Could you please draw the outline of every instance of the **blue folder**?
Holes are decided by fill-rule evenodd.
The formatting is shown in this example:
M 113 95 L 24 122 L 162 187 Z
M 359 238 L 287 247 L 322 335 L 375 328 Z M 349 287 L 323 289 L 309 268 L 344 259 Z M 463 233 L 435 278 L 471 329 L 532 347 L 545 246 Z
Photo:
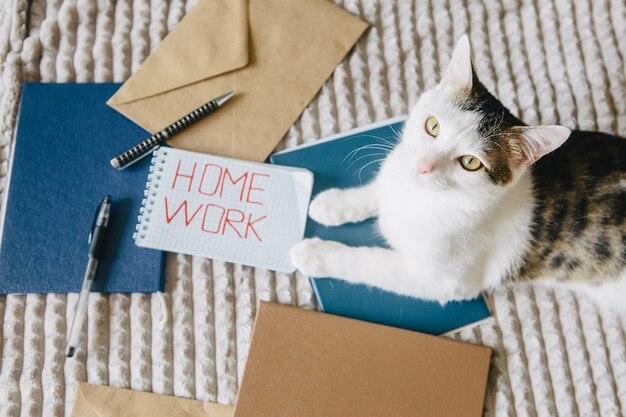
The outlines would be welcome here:
M 400 295 L 364 285 L 355 285 L 335 278 L 310 278 L 322 311 L 329 313 L 436 335 L 446 333 L 484 319 L 491 315 L 483 297 L 461 302 L 452 302 L 443 306 L 436 302 L 422 300 Z M 375 176 L 385 152 L 377 145 L 395 142 L 402 129 L 403 119 L 394 119 L 333 136 L 323 140 L 272 155 L 269 159 L 272 163 L 309 169 L 314 173 L 313 196 L 329 188 L 347 188 L 365 184 Z M 351 246 L 387 246 L 375 228 L 374 219 L 356 224 L 348 224 L 337 227 L 326 227 L 308 219 L 305 236 L 338 241 Z
M 80 291 L 87 261 L 88 237 L 95 208 L 106 194 L 112 195 L 111 230 L 106 243 L 105 254 L 99 266 L 93 290 L 107 292 L 152 292 L 162 290 L 164 285 L 164 256 L 162 252 L 137 247 L 132 238 L 144 191 L 151 158 L 146 159 L 119 173 L 109 165 L 110 159 L 146 137 L 148 133 L 106 105 L 106 100 L 119 88 L 120 84 L 50 84 L 26 83 L 23 87 L 5 212 L 0 245 L 0 293 L 58 293 Z

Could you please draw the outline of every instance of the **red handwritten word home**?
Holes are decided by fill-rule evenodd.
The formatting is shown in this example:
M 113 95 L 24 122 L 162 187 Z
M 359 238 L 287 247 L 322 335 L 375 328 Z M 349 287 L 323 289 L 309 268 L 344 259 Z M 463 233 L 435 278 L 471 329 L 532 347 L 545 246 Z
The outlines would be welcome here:
M 242 173 L 238 176 L 233 174 L 228 168 L 217 164 L 209 163 L 199 167 L 197 163 L 187 167 L 181 167 L 183 161 L 179 160 L 176 171 L 171 183 L 171 190 L 190 194 L 179 203 L 174 203 L 172 198 L 164 195 L 165 215 L 167 224 L 174 222 L 180 224 L 184 223 L 184 227 L 199 227 L 202 232 L 217 235 L 229 235 L 244 239 L 255 239 L 262 241 L 258 224 L 268 217 L 263 213 L 263 199 L 265 192 L 264 184 L 271 175 L 265 173 L 248 171 Z M 235 203 L 239 208 L 230 207 Z

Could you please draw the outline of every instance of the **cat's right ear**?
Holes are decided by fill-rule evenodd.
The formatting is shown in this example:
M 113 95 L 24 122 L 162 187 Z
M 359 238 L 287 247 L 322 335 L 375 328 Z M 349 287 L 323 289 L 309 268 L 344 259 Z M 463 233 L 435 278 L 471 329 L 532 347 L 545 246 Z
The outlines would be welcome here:
M 518 156 L 515 162 L 519 165 L 529 166 L 545 155 L 553 151 L 562 145 L 570 136 L 571 130 L 563 126 L 557 125 L 547 125 L 543 126 L 521 126 L 513 128 L 514 136 L 518 151 Z
M 463 35 L 459 40 L 455 48 L 447 68 L 446 72 L 441 81 L 441 85 L 446 85 L 457 90 L 462 90 L 471 89 L 472 85 L 473 73 L 471 58 L 471 52 L 470 43 L 467 35 Z

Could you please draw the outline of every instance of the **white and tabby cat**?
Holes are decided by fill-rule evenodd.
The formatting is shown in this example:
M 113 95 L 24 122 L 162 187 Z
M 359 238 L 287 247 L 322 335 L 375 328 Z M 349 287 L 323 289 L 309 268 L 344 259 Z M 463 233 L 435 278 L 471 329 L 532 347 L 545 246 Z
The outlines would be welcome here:
M 589 293 L 601 304 L 626 313 L 626 139 L 600 133 L 573 131 L 561 126 L 528 126 L 510 113 L 479 81 L 472 67 L 469 40 L 464 36 L 456 47 L 445 75 L 437 86 L 423 94 L 409 116 L 400 141 L 383 163 L 374 181 L 361 187 L 343 190 L 331 189 L 321 193 L 310 205 L 310 216 L 317 222 L 331 226 L 361 221 L 378 215 L 378 227 L 391 248 L 349 247 L 337 242 L 309 238 L 295 246 L 291 253 L 293 263 L 306 275 L 334 277 L 357 283 L 364 283 L 398 293 L 441 302 L 471 298 L 505 283 L 528 281 L 564 285 Z

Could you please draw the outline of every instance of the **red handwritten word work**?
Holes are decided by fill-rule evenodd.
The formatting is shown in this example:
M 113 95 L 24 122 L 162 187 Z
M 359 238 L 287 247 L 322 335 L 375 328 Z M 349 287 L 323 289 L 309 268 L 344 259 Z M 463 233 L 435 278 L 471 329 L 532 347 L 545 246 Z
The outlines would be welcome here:
M 202 231 L 210 234 L 235 236 L 242 239 L 251 239 L 262 241 L 262 237 L 260 233 L 262 222 L 268 217 L 263 212 L 263 200 L 265 189 L 263 185 L 270 176 L 269 174 L 249 171 L 234 173 L 227 167 L 218 164 L 208 163 L 203 165 L 196 163 L 183 166 L 183 161 L 179 160 L 171 185 L 172 190 L 184 190 L 191 197 L 175 202 L 164 195 L 165 216 L 167 224 L 174 222 L 185 227 L 197 227 Z M 246 210 L 225 206 L 228 202 L 237 201 L 245 205 Z

